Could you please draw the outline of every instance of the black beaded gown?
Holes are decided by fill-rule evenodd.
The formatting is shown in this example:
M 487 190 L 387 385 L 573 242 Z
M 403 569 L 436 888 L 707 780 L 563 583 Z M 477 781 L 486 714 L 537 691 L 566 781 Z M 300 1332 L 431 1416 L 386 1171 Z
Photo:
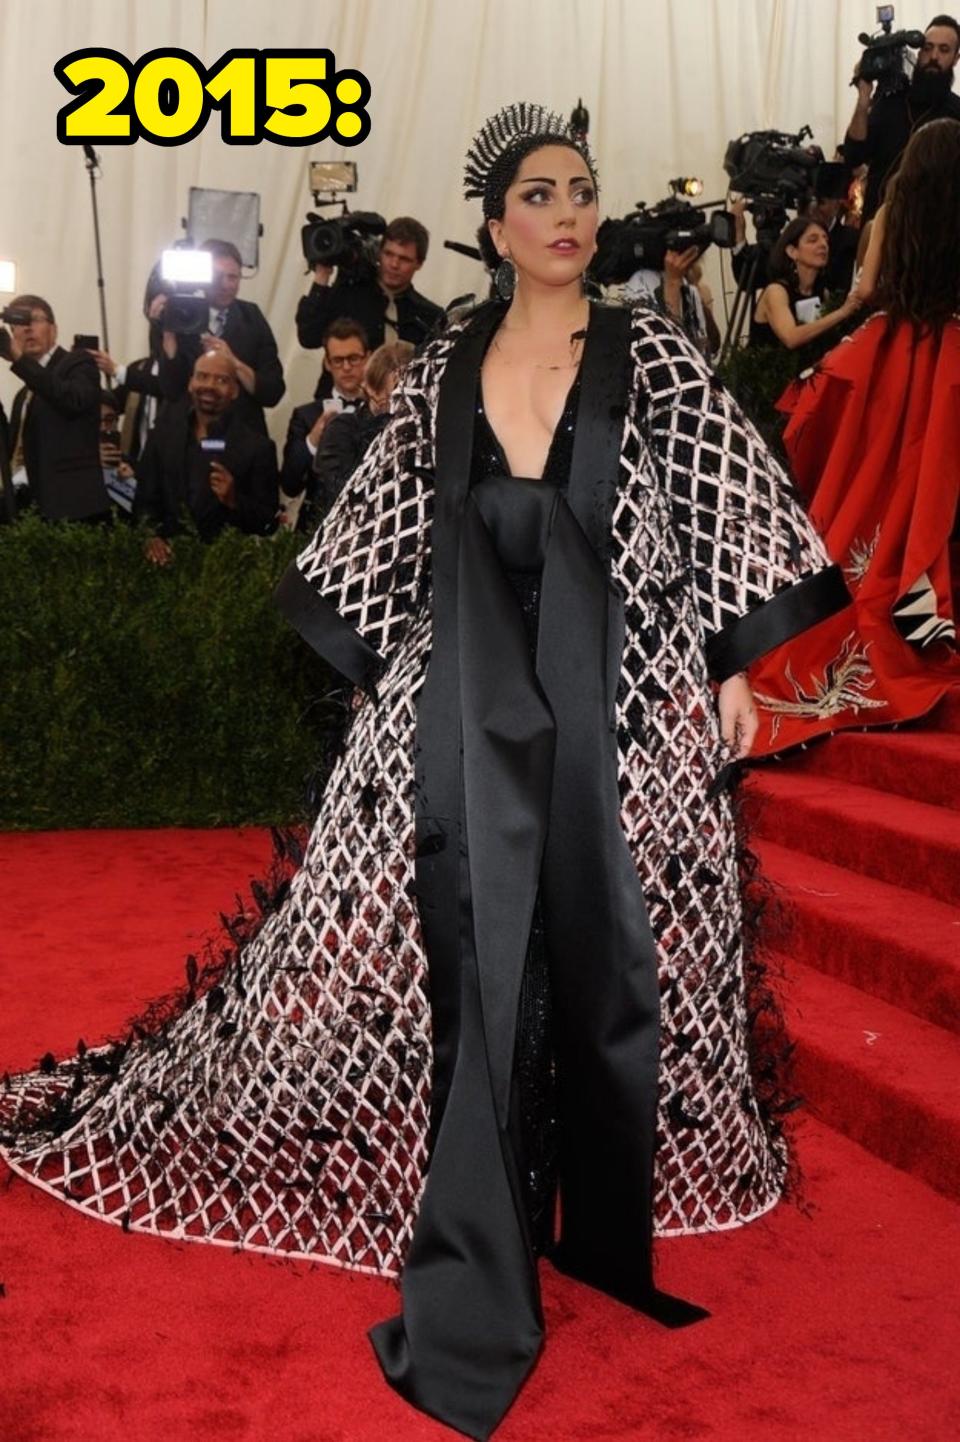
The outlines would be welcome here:
M 457 599 L 434 632 L 434 649 L 418 713 L 418 895 L 427 947 L 431 950 L 431 1004 L 435 1019 L 431 1166 L 401 1283 L 403 1314 L 375 1327 L 370 1336 L 388 1381 L 408 1400 L 474 1438 L 486 1439 L 537 1358 L 544 1335 L 536 1256 L 673 1327 L 699 1320 L 704 1310 L 658 1291 L 651 1276 L 652 1188 L 658 1088 L 660 1004 L 656 952 L 640 881 L 620 823 L 615 705 L 623 622 L 622 599 L 586 538 L 567 499 L 577 435 L 586 408 L 579 374 L 571 386 L 539 480 L 513 476 L 483 410 L 480 354 L 472 377 L 471 456 L 459 526 Z M 457 947 L 445 956 L 444 930 Z
M 570 387 L 547 454 L 543 474 L 539 480 L 512 476 L 502 447 L 486 417 L 481 388 L 478 384 L 471 484 L 472 493 L 490 533 L 505 576 L 516 596 L 532 662 L 536 657 L 541 581 L 553 510 L 569 476 L 580 388 L 578 376 Z M 556 1106 L 549 978 L 541 900 L 538 893 L 529 938 L 518 1011 L 514 1077 L 515 1128 L 525 1198 L 534 1250 L 543 1255 L 552 1243 L 557 1174 L 558 1119 Z

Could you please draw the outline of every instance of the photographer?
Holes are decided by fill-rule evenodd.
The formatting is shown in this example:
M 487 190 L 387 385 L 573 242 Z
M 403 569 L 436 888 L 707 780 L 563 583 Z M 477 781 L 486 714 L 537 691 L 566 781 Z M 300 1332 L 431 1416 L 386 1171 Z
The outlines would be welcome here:
M 869 166 L 863 214 L 864 222 L 873 217 L 880 203 L 884 185 L 895 169 L 910 137 L 918 128 L 934 119 L 945 117 L 960 118 L 960 99 L 952 93 L 955 66 L 960 55 L 960 24 L 949 15 L 937 15 L 927 26 L 909 87 L 873 96 L 873 82 L 860 78 L 860 64 L 853 71 L 858 94 L 856 105 L 844 142 L 845 160 L 854 167 L 865 163 Z
M 770 279 L 757 304 L 750 330 L 750 346 L 782 346 L 791 351 L 797 351 L 833 331 L 851 317 L 863 303 L 857 292 L 850 293 L 838 308 L 825 315 L 820 314 L 825 274 L 829 261 L 829 243 L 825 227 L 811 216 L 795 218 L 785 227 L 771 253 L 768 268 Z
M 412 279 L 426 259 L 430 238 L 425 227 L 413 218 L 403 217 L 394 220 L 386 227 L 378 256 L 375 275 L 349 278 L 339 274 L 332 284 L 332 267 L 318 264 L 314 268 L 314 280 L 309 291 L 299 302 L 296 315 L 297 336 L 301 346 L 311 349 L 319 348 L 330 325 L 338 318 L 349 318 L 361 324 L 372 348 L 400 339 L 418 345 L 425 341 L 442 315 L 442 309 L 413 288 Z
M 699 263 L 701 250 L 694 244 L 681 252 L 665 250 L 663 272 L 648 268 L 641 268 L 634 272 L 624 286 L 624 294 L 631 299 L 649 299 L 657 308 L 677 321 L 702 354 L 708 357 L 711 349 L 703 301 L 691 274 Z
M 228 525 L 250 534 L 265 535 L 275 530 L 279 498 L 275 449 L 268 437 L 246 424 L 237 402 L 241 390 L 233 362 L 222 352 L 207 352 L 197 359 L 188 386 L 188 397 L 163 411 L 137 465 L 136 517 L 152 520 L 157 534 L 146 545 L 147 560 L 162 566 L 174 559 L 171 539 L 180 529 L 182 510 L 187 509 L 202 540 L 211 541 Z
M 22 313 L 25 322 L 0 331 L 0 355 L 11 363 L 11 370 L 23 383 L 14 400 L 9 428 L 10 484 L 17 510 L 32 504 L 46 520 L 95 520 L 108 517 L 110 508 L 98 456 L 98 427 L 100 376 L 88 351 L 66 351 L 57 344 L 57 328 L 52 307 L 37 295 L 21 295 L 11 302 L 8 310 Z M 9 515 L 12 505 L 8 494 L 6 506 Z
M 209 251 L 213 258 L 213 278 L 209 288 L 209 329 L 202 335 L 180 335 L 168 330 L 163 331 L 163 354 L 160 365 L 160 381 L 164 396 L 174 401 L 186 393 L 195 362 L 201 353 L 215 352 L 224 356 L 231 364 L 240 387 L 237 406 L 244 423 L 266 435 L 264 408 L 276 406 L 285 393 L 283 372 L 274 335 L 266 319 L 256 304 L 237 299 L 242 275 L 242 260 L 239 249 L 231 242 L 210 238 L 199 249 Z

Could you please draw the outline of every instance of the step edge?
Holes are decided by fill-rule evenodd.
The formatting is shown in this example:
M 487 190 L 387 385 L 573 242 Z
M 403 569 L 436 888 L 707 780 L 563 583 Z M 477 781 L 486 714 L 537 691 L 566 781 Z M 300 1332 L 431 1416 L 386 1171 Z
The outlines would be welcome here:
M 816 905 L 818 901 L 827 901 L 833 898 L 797 895 L 791 882 L 783 880 L 778 873 L 778 864 L 787 865 L 778 856 L 768 859 L 769 850 L 774 849 L 786 858 L 795 858 L 794 866 L 807 865 L 824 881 L 832 881 L 835 872 L 837 885 L 845 885 L 854 891 L 879 888 L 886 896 L 888 903 L 911 907 L 913 915 L 925 913 L 925 924 L 939 927 L 960 926 L 960 903 L 954 904 L 841 865 L 808 852 L 796 850 L 781 842 L 755 835 L 751 840 L 751 848 L 756 850 L 760 864 L 761 883 L 768 883 L 801 905 Z M 960 969 L 960 931 L 958 931 L 957 948 L 951 955 Z M 869 918 L 862 918 L 862 928 L 869 928 Z

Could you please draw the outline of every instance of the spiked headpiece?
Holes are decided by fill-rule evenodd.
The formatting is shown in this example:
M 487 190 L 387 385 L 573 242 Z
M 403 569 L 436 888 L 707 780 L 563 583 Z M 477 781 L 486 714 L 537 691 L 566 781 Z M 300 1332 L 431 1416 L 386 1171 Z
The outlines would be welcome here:
M 505 194 L 524 155 L 545 144 L 560 143 L 568 145 L 581 155 L 591 174 L 595 175 L 594 163 L 586 143 L 572 137 L 568 126 L 561 116 L 538 104 L 520 102 L 509 105 L 487 120 L 475 137 L 467 153 L 464 174 L 464 193 L 466 198 L 482 198 L 484 219 L 502 216 Z

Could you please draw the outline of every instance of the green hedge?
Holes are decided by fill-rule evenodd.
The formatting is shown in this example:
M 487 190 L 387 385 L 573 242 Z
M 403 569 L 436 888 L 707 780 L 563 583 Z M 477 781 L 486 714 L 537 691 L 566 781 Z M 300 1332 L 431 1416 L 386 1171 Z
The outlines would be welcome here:
M 783 347 L 751 347 L 734 348 L 719 369 L 719 373 L 745 412 L 754 421 L 767 443 L 783 456 L 781 437 L 786 418 L 774 408 L 776 401 L 801 369 L 796 354 Z
M 174 564 L 160 570 L 144 561 L 142 534 L 128 526 L 51 525 L 31 517 L 0 530 L 0 828 L 241 824 L 290 821 L 303 816 L 306 779 L 317 767 L 340 706 L 327 697 L 332 678 L 273 606 L 270 593 L 303 539 L 287 534 L 265 540 L 228 532 L 209 546 L 188 535 L 176 539 Z
M 303 540 L 287 533 L 265 540 L 227 532 L 210 546 L 187 534 L 177 539 L 174 564 L 159 570 L 144 561 L 144 535 L 129 526 L 50 525 L 29 517 L 0 533 L 0 829 L 98 826 L 221 825 L 288 822 L 303 818 L 308 782 L 316 786 L 342 714 L 340 685 L 286 623 L 270 600 L 274 585 Z M 730 355 L 723 377 L 771 444 L 778 445 L 782 419 L 772 406 L 797 367 L 792 353 L 745 350 Z

